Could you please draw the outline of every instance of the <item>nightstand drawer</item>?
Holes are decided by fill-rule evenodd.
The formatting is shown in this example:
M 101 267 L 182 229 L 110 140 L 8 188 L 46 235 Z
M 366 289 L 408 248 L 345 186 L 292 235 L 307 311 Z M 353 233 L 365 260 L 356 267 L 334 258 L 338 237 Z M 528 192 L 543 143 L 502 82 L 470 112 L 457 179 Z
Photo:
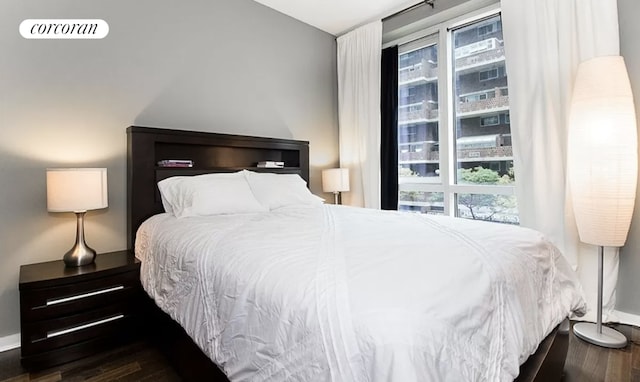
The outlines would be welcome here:
M 114 305 L 110 305 L 103 308 L 84 312 L 79 314 L 48 320 L 25 324 L 23 328 L 22 344 L 21 344 L 23 355 L 27 356 L 31 354 L 63 347 L 71 344 L 96 338 L 96 337 L 113 335 L 121 331 L 123 326 L 131 325 L 131 318 L 135 317 L 137 308 L 134 301 Z
M 41 263 L 22 265 L 20 269 L 21 357 L 22 365 L 31 370 L 42 369 L 90 355 L 115 345 L 133 340 L 141 331 L 141 313 L 145 305 L 144 293 L 139 280 L 140 264 L 131 251 L 117 251 L 96 256 L 94 264 L 77 267 L 66 267 L 63 261 L 59 260 Z
M 123 272 L 109 277 L 43 289 L 35 289 L 23 291 L 20 296 L 21 300 L 21 314 L 24 322 L 36 321 L 64 315 L 72 314 L 125 300 L 129 300 L 132 294 L 139 290 L 139 274 L 135 272 Z

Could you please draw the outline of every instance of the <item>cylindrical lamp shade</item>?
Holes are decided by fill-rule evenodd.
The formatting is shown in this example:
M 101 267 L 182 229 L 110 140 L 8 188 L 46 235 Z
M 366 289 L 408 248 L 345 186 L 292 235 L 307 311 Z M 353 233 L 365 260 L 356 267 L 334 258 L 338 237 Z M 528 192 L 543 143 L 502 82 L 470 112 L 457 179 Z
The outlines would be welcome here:
M 107 179 L 107 168 L 53 168 L 47 170 L 46 174 L 47 182 L 47 209 L 51 212 L 83 212 L 89 210 L 105 208 L 108 206 Z
M 571 108 L 568 142 L 568 175 L 577 227 L 581 241 L 592 245 L 620 247 L 625 244 L 633 212 L 636 192 L 638 158 L 637 147 L 637 128 L 633 97 L 624 61 L 621 56 L 605 56 L 595 58 L 582 62 L 579 66 L 575 82 Z
M 324 192 L 345 192 L 349 191 L 349 170 L 346 168 L 335 168 L 335 169 L 322 170 L 322 183 Z

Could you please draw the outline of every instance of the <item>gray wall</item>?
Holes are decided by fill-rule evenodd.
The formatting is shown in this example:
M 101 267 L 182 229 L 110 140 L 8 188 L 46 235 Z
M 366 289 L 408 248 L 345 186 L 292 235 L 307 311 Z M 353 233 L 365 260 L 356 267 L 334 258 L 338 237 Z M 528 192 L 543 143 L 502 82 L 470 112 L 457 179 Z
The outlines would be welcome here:
M 620 254 L 620 260 L 619 277 L 617 293 L 617 309 L 624 312 L 640 315 L 640 259 L 640 198 L 637 195 L 634 213 L 630 230 L 626 244 Z M 636 113 L 640 121 L 640 52 L 638 38 L 640 34 L 640 23 L 637 22 L 640 15 L 640 3 L 636 0 L 618 0 L 621 54 L 625 59 L 635 99 Z M 640 186 L 637 194 L 640 195 Z
M 89 212 L 86 219 L 87 242 L 100 252 L 126 248 L 125 221 L 126 126 L 138 125 L 310 140 L 311 189 L 321 196 L 320 169 L 338 164 L 336 47 L 334 37 L 249 0 L 126 0 L 92 1 L 0 0 L 0 338 L 19 332 L 18 270 L 21 264 L 59 259 L 74 242 L 75 220 L 74 214 L 49 214 L 46 210 L 45 168 L 57 166 L 96 166 L 108 168 L 109 209 Z M 104 40 L 25 40 L 18 33 L 19 22 L 31 18 L 102 18 L 110 25 L 109 35 Z

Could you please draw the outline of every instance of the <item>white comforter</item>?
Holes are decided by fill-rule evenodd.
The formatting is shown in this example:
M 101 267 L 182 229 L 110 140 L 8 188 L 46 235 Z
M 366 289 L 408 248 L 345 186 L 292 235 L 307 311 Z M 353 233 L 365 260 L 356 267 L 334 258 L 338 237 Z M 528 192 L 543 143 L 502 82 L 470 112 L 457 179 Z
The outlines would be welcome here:
M 559 251 L 536 231 L 510 226 L 461 219 L 326 205 L 278 209 L 269 213 L 185 218 L 179 220 L 167 214 L 153 216 L 139 228 L 135 254 L 142 260 L 142 285 L 159 307 L 181 324 L 202 350 L 224 370 L 231 381 L 511 381 L 517 376 L 520 364 L 537 349 L 537 344 L 571 312 L 584 309 L 581 289 L 573 272 Z

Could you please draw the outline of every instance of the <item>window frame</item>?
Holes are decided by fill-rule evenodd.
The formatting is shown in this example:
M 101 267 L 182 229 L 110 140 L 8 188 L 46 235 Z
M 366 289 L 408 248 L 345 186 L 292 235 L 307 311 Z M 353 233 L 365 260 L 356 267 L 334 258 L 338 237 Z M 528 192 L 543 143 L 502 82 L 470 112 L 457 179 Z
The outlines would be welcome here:
M 455 82 L 452 31 L 494 16 L 501 14 L 500 3 L 495 3 L 488 6 L 482 6 L 470 11 L 465 7 L 464 12 L 405 36 L 386 43 L 382 47 L 398 45 L 399 49 L 398 56 L 409 51 L 428 46 L 419 43 L 426 41 L 436 41 L 438 48 L 438 88 L 439 116 L 438 126 L 439 146 L 439 173 L 437 177 L 405 178 L 398 177 L 398 191 L 411 191 L 443 193 L 444 215 L 458 217 L 457 194 L 478 194 L 515 196 L 515 185 L 474 185 L 457 183 L 457 171 L 458 159 L 456 154 L 455 133 L 455 114 L 451 109 L 455 103 L 460 101 L 456 99 L 454 86 Z M 401 46 L 408 46 L 410 43 L 413 49 L 403 51 Z M 499 124 L 502 119 L 498 116 Z

